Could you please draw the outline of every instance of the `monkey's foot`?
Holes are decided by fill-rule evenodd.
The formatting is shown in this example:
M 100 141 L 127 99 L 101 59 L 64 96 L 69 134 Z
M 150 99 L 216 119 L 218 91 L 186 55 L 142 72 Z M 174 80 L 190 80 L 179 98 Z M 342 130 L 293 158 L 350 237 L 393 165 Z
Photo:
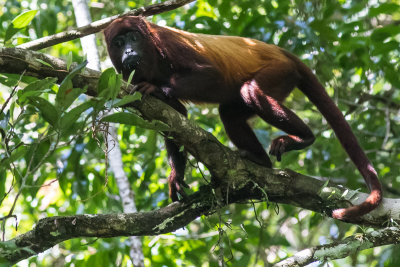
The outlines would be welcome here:
M 304 148 L 312 144 L 315 140 L 314 136 L 310 136 L 309 138 L 304 138 L 304 139 L 297 136 L 291 135 L 283 135 L 285 136 L 280 136 L 272 141 L 270 147 L 269 154 L 272 155 L 276 156 L 277 160 L 281 162 L 281 157 L 283 153 L 293 150 L 299 150 Z
M 187 199 L 188 197 L 186 193 L 183 188 L 189 188 L 185 181 L 184 183 L 183 177 L 179 177 L 172 175 L 171 174 L 168 178 L 169 190 L 169 196 L 172 200 L 174 202 L 179 200 L 178 193 L 183 199 Z

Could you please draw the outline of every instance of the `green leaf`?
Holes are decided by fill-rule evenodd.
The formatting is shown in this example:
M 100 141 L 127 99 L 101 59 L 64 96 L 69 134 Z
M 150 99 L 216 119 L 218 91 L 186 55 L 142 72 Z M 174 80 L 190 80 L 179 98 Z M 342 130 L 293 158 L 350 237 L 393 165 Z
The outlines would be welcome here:
M 70 69 L 70 65 L 71 66 L 73 60 L 72 55 L 72 51 L 69 51 L 67 59 L 67 71 L 71 70 Z
M 38 11 L 39 10 L 31 10 L 23 13 L 17 16 L 8 27 L 6 31 L 5 41 L 7 41 L 20 30 L 28 26 Z
M 40 141 L 40 143 L 35 143 L 30 146 L 29 149 L 25 155 L 25 158 L 26 162 L 31 162 L 32 159 L 31 168 L 32 168 L 36 167 L 43 159 L 46 155 L 50 148 L 51 142 L 49 139 L 45 139 Z
M 6 183 L 4 181 L 6 177 L 6 169 L 0 168 L 0 178 L 1 176 L 4 180 L 1 182 L 0 183 L 0 206 L 1 204 L 4 199 L 4 197 L 3 197 L 5 194 L 6 186 L 5 188 Z
M 28 247 L 24 247 L 20 248 L 21 253 L 22 251 L 27 252 L 32 255 L 36 255 L 37 253 L 33 250 Z
M 27 11 L 17 16 L 12 22 L 12 23 L 16 29 L 20 29 L 24 28 L 29 25 L 35 16 L 38 11 L 39 10 L 29 10 L 31 11 Z
M 399 5 L 396 3 L 383 3 L 376 7 L 376 8 L 374 7 L 369 9 L 369 16 L 370 18 L 375 17 L 381 14 L 392 14 L 396 13 L 400 9 L 400 5 Z
M 46 78 L 44 79 L 35 81 L 26 86 L 24 89 L 17 92 L 18 100 L 19 104 L 23 105 L 27 100 L 29 96 L 38 96 L 44 92 L 47 92 L 49 88 L 50 88 L 54 85 L 57 80 L 57 78 Z
M 373 46 L 373 48 L 371 54 L 372 55 L 374 56 L 379 55 L 385 55 L 389 53 L 391 51 L 400 49 L 399 48 L 399 43 L 395 41 L 390 41 L 386 43 L 381 43 L 378 45 Z
M 400 87 L 400 81 L 398 73 L 398 71 L 388 68 L 386 68 L 384 76 L 390 83 L 397 87 Z
M 0 82 L 1 84 L 9 87 L 13 87 L 17 85 L 19 82 L 21 75 L 17 76 L 12 74 L 6 74 L 2 73 L 0 76 Z
M 7 241 L 4 241 L 0 242 L 0 248 L 4 250 L 15 250 L 17 249 L 17 245 L 16 245 L 15 241 L 11 240 Z
M 77 88 L 71 88 L 71 89 L 66 91 L 64 97 L 61 104 L 62 104 L 62 109 L 65 110 L 82 94 L 86 91 L 85 89 Z
M 59 89 L 56 96 L 56 106 L 61 108 L 61 110 L 64 110 L 68 108 L 79 95 L 85 91 L 85 90 L 81 89 L 77 89 L 77 87 L 74 91 L 72 80 L 87 64 L 86 60 L 80 64 L 75 67 L 64 79 L 60 85 Z
M 379 44 L 387 38 L 393 37 L 394 36 L 398 34 L 400 34 L 400 27 L 396 25 L 388 25 L 381 28 L 374 29 L 371 35 L 371 40 Z
M 7 133 L 8 124 L 10 117 L 10 113 L 9 111 L 6 113 L 0 113 L 0 136 L 4 138 L 6 131 Z
M 74 124 L 72 123 L 75 123 L 84 111 L 93 106 L 93 102 L 92 101 L 88 101 L 74 108 L 67 113 L 63 116 L 62 117 L 60 121 L 60 127 L 62 130 L 66 130 Z
M 131 82 L 133 78 L 133 76 L 135 72 L 135 70 L 134 70 L 130 73 L 129 77 L 127 81 L 127 85 L 131 84 Z
M 101 75 L 98 85 L 98 96 L 105 99 L 114 99 L 118 94 L 119 93 L 122 81 L 122 76 L 116 73 L 114 68 L 107 68 Z
M 111 76 L 115 75 L 115 71 L 114 68 L 109 68 L 102 72 L 102 73 L 99 79 L 98 86 L 98 96 L 102 96 L 106 94 L 107 92 L 108 87 L 110 78 Z
M 116 81 L 116 76 L 115 69 L 113 73 L 114 74 L 109 75 L 108 79 L 108 83 L 107 88 L 110 89 L 115 87 Z
M 16 150 L 12 151 L 12 152 L 9 158 L 5 160 L 1 163 L 5 166 L 10 166 L 11 168 L 11 163 L 21 158 L 25 155 L 27 151 L 27 147 L 23 145 L 21 146 L 19 146 Z
M 4 43 L 6 43 L 6 41 L 10 40 L 12 36 L 16 34 L 16 33 L 20 30 L 15 28 L 14 29 L 13 24 L 10 24 L 7 29 L 6 32 L 5 38 L 4 39 Z
M 31 144 L 27 147 L 28 149 L 24 156 L 24 159 L 27 164 L 27 168 L 29 165 L 29 169 L 26 169 L 27 172 L 22 174 L 25 175 L 27 184 L 32 184 L 34 183 L 43 184 L 47 177 L 46 175 L 40 175 L 35 177 L 29 172 L 31 171 L 36 168 L 43 167 L 43 164 L 49 160 L 52 150 L 50 150 L 52 142 L 49 138 L 37 139 Z M 22 194 L 27 195 L 35 196 L 37 192 L 40 188 L 33 186 L 31 186 Z
M 35 60 L 51 68 L 53 68 L 53 66 L 46 62 L 40 59 L 38 59 L 36 58 Z
M 30 98 L 29 96 L 30 103 L 40 110 L 41 113 L 44 119 L 54 127 L 56 127 L 58 119 L 59 119 L 59 115 L 58 111 L 55 106 L 53 106 L 50 102 L 43 98 L 35 96 L 31 96 Z
M 328 24 L 324 22 L 326 21 L 316 20 L 312 22 L 311 21 L 310 25 L 312 29 L 318 32 L 322 38 L 329 40 L 336 40 L 337 38 L 337 36 L 335 32 Z M 293 34 L 290 35 L 293 36 Z
M 101 119 L 101 121 L 105 122 L 122 123 L 120 124 L 132 125 L 147 129 L 149 129 L 161 131 L 165 131 L 170 129 L 171 128 L 167 125 L 159 121 L 150 122 L 143 119 L 137 115 L 132 113 L 122 112 L 118 113 L 116 113 L 106 116 Z
M 136 92 L 132 95 L 127 95 L 122 98 L 112 105 L 113 109 L 115 107 L 119 107 L 135 101 L 140 100 L 142 96 L 140 92 Z
M 120 90 L 122 83 L 122 76 L 121 74 L 117 74 L 116 77 L 116 83 L 115 81 L 114 86 L 115 87 L 111 88 L 112 92 L 111 95 L 112 99 L 114 99 L 119 95 L 117 94 L 121 91 Z

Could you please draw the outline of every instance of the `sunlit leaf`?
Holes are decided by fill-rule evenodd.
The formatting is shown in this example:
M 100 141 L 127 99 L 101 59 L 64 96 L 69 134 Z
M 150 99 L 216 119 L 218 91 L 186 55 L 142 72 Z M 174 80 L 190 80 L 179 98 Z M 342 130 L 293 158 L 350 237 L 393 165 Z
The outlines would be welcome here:
M 27 27 L 35 16 L 38 11 L 39 10 L 32 10 L 22 13 L 15 18 L 9 26 L 6 31 L 5 41 L 7 41 L 21 29 Z

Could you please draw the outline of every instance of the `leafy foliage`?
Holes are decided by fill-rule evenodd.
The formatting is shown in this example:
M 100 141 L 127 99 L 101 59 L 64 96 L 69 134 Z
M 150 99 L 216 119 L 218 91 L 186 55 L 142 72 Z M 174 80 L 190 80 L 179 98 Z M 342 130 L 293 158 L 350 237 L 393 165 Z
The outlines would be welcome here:
M 155 209 L 168 203 L 166 177 L 168 170 L 165 148 L 158 132 L 165 129 L 165 125 L 145 121 L 132 112 L 120 109 L 124 104 L 138 100 L 140 96 L 130 96 L 120 100 L 115 98 L 122 79 L 112 68 L 105 70 L 99 84 L 100 97 L 89 99 L 83 96 L 86 88 L 72 88 L 71 78 L 84 67 L 83 63 L 58 86 L 52 78 L 40 80 L 22 75 L 0 74 L 0 209 L 2 216 L 17 215 L 17 221 L 11 217 L 4 221 L 5 235 L 7 239 L 31 229 L 33 225 L 40 217 L 86 213 L 109 213 L 122 211 L 116 183 L 105 164 L 105 147 L 102 134 L 108 121 L 121 123 L 118 130 L 123 157 L 124 167 L 136 195 L 137 208 L 142 211 Z M 399 197 L 400 179 L 400 89 L 399 63 L 400 59 L 400 3 L 396 1 L 333 1 L 199 0 L 189 6 L 153 17 L 154 22 L 194 32 L 247 36 L 278 45 L 298 55 L 314 70 L 342 111 L 377 170 L 388 196 Z M 328 242 L 364 230 L 331 220 L 309 211 L 300 210 L 288 205 L 276 206 L 273 202 L 231 206 L 214 216 L 205 217 L 172 234 L 143 238 L 147 266 L 218 266 L 218 259 L 223 255 L 229 266 L 262 266 L 264 262 L 274 263 L 303 248 Z M 359 174 L 346 155 L 326 122 L 315 109 L 298 91 L 288 99 L 288 106 L 292 108 L 310 125 L 317 137 L 315 144 L 304 150 L 287 153 L 281 163 L 273 163 L 277 168 L 288 168 L 310 175 L 326 177 L 353 188 L 364 188 Z M 0 2 L 0 38 L 5 45 L 11 46 L 68 29 L 75 24 L 71 5 L 66 0 L 32 1 L 8 0 Z M 124 266 L 129 264 L 127 255 L 129 244 L 125 238 L 68 240 L 55 249 L 25 261 L 43 266 Z M 348 259 L 334 262 L 329 266 L 397 266 L 399 247 L 389 246 L 365 251 Z M 219 120 L 216 107 L 211 105 L 201 107 L 190 105 L 190 118 L 217 137 L 219 141 L 231 146 Z M 104 5 L 92 5 L 92 17 L 96 20 L 148 4 L 150 1 L 111 1 Z M 45 52 L 65 59 L 70 62 L 84 62 L 79 41 L 75 40 L 48 48 Z M 209 178 L 206 168 L 191 157 L 186 173 L 186 178 L 193 192 Z M 271 139 L 283 133 L 256 119 L 250 122 L 255 126 L 257 135 L 267 148 Z M 117 108 L 119 113 L 100 118 L 101 111 Z M 107 53 L 98 34 L 103 61 Z

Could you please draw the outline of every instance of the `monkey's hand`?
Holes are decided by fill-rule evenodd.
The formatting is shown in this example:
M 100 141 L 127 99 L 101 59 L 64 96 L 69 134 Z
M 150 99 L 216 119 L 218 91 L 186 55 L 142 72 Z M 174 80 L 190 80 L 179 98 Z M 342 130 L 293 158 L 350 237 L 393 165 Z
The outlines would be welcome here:
M 157 89 L 158 88 L 154 85 L 150 83 L 146 82 L 141 82 L 135 85 L 133 90 L 139 92 L 144 95 L 150 94 L 156 91 Z
M 189 187 L 184 180 L 183 177 L 180 177 L 175 174 L 177 173 L 171 173 L 169 177 L 168 176 L 169 192 L 169 196 L 172 200 L 174 202 L 179 200 L 178 194 L 182 196 L 183 199 L 187 199 L 188 197 L 186 193 L 183 188 L 183 187 L 188 188 L 190 188 Z
M 159 87 L 155 85 L 148 82 L 140 82 L 134 86 L 134 91 L 140 92 L 143 95 L 148 95 L 150 94 L 156 97 L 161 100 L 165 101 L 165 100 L 169 98 L 167 97 L 165 92 Z

